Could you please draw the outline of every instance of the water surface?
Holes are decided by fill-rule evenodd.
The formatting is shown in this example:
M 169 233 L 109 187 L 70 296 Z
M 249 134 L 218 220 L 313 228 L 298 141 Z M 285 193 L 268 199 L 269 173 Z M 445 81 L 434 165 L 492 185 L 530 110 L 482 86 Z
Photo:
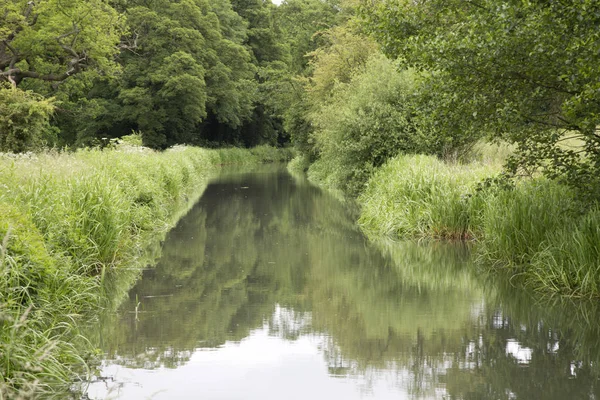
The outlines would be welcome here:
M 471 250 L 461 245 L 398 243 L 370 243 L 360 234 L 348 209 L 330 195 L 289 174 L 280 166 L 247 173 L 226 173 L 212 181 L 199 202 L 168 235 L 157 267 L 146 271 L 116 315 L 110 317 L 99 332 L 101 348 L 105 355 L 100 374 L 88 388 L 90 399 L 532 399 L 598 399 L 598 315 L 593 306 L 539 303 L 533 296 L 517 291 L 504 279 L 486 277 L 471 261 Z

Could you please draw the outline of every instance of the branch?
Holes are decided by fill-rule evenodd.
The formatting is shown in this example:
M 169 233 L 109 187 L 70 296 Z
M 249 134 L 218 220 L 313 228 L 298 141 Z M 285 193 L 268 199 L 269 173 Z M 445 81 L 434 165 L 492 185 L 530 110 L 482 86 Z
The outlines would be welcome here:
M 25 18 L 26 20 L 30 16 L 35 6 L 35 1 L 30 1 L 27 3 L 28 7 L 24 13 L 23 15 Z M 34 17 L 35 19 L 35 16 Z
M 556 140 L 555 144 L 556 143 L 557 143 L 565 141 L 572 139 L 576 139 L 585 138 L 585 135 L 579 134 L 581 135 L 575 135 L 561 138 L 561 139 Z
M 70 47 L 61 43 L 59 43 L 60 47 L 64 49 L 67 53 L 71 54 L 75 59 L 79 60 L 80 58 L 79 54 L 73 49 Z
M 40 74 L 34 71 L 24 71 L 18 68 L 14 68 L 0 73 L 0 77 L 3 77 L 9 81 L 18 84 L 22 79 L 27 78 L 33 78 L 42 80 L 47 81 L 62 81 L 66 79 L 72 75 L 77 72 L 72 69 L 68 71 L 61 74 Z
M 60 42 L 63 39 L 72 35 L 79 33 L 80 31 L 79 29 L 75 27 L 74 30 L 71 31 L 67 33 L 61 35 L 56 38 L 56 40 Z
M 560 121 L 567 125 L 567 126 L 573 130 L 582 131 L 582 130 L 578 125 L 574 124 L 567 120 L 563 117 L 559 115 L 556 118 Z
M 528 115 L 520 114 L 522 118 L 529 122 L 556 128 L 564 128 L 565 126 L 566 125 L 561 125 L 549 122 L 536 119 Z M 568 121 L 567 121 L 562 120 L 568 125 L 565 127 L 572 129 L 570 130 L 580 130 L 577 126 L 569 124 L 568 123 Z
M 124 41 L 120 43 L 118 47 L 121 49 L 130 51 L 135 54 L 140 55 L 134 50 L 138 48 L 138 44 L 139 34 L 136 32 L 134 32 L 133 44 L 132 42 L 131 44 L 131 40 L 127 40 L 126 44 Z
M 13 55 L 10 60 L 9 65 L 9 69 L 13 69 L 15 65 L 19 60 L 18 56 L 19 54 L 17 50 L 6 40 L 3 40 L 3 45 L 4 43 L 5 47 L 9 49 Z

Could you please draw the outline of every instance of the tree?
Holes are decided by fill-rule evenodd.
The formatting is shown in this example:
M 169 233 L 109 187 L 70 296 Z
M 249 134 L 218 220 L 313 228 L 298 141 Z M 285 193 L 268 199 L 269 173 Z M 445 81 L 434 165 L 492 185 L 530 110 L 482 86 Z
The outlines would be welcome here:
M 413 120 L 413 92 L 419 82 L 418 75 L 411 71 L 398 71 L 393 63 L 380 54 L 374 54 L 364 67 L 355 71 L 353 79 L 346 84 L 333 90 L 329 101 L 321 105 L 310 115 L 316 130 L 312 135 L 320 159 L 308 171 L 317 179 L 319 174 L 332 187 L 353 195 L 358 194 L 374 170 L 399 153 L 427 153 L 431 151 L 427 139 L 417 128 Z
M 282 32 L 290 49 L 290 69 L 292 73 L 303 75 L 309 73 L 308 59 L 306 55 L 316 50 L 324 42 L 322 42 L 320 33 L 345 21 L 348 17 L 340 15 L 341 10 L 336 1 L 329 0 L 325 1 L 319 0 L 286 0 L 276 9 L 276 17 L 281 27 Z
M 85 134 L 91 137 L 117 137 L 129 134 L 132 129 L 142 131 L 145 146 L 163 148 L 177 143 L 202 144 L 210 139 L 206 126 L 210 121 L 234 128 L 240 127 L 251 115 L 256 90 L 255 67 L 251 62 L 251 55 L 242 44 L 246 37 L 245 23 L 232 9 L 229 1 L 184 0 L 177 2 L 158 0 L 150 2 L 134 0 L 126 2 L 121 10 L 127 17 L 129 33 L 124 39 L 119 59 L 123 73 L 116 79 L 95 79 L 91 91 L 81 93 L 88 107 L 83 112 L 96 108 L 94 122 Z
M 341 16 L 342 12 L 336 1 L 308 0 L 285 0 L 275 11 L 276 18 L 280 26 L 281 32 L 289 49 L 288 68 L 288 74 L 278 80 L 279 89 L 274 97 L 280 106 L 284 127 L 291 137 L 291 141 L 301 154 L 312 162 L 317 157 L 310 136 L 313 131 L 313 126 L 308 117 L 313 108 L 308 94 L 305 89 L 313 67 L 309 64 L 310 54 L 326 43 L 322 33 L 348 19 L 346 15 Z
M 600 4 L 594 0 L 567 2 L 556 0 L 501 1 L 489 0 L 476 1 L 438 0 L 415 2 L 401 0 L 363 1 L 363 16 L 387 54 L 400 59 L 407 65 L 429 72 L 443 101 L 430 104 L 433 117 L 443 126 L 446 120 L 456 127 L 458 120 L 473 133 L 482 132 L 518 143 L 519 150 L 509 166 L 513 173 L 542 170 L 551 177 L 560 179 L 576 187 L 596 199 L 600 197 L 600 71 L 597 66 L 600 43 L 597 27 L 600 23 Z M 580 140 L 576 149 L 565 148 L 561 143 L 567 138 Z
M 117 45 L 123 30 L 123 21 L 115 10 L 104 0 L 72 0 L 67 2 L 55 0 L 2 0 L 0 4 L 0 81 L 9 81 L 15 88 L 26 78 L 58 83 L 87 69 L 95 69 L 108 73 L 113 72 L 116 67 L 112 57 L 119 51 Z

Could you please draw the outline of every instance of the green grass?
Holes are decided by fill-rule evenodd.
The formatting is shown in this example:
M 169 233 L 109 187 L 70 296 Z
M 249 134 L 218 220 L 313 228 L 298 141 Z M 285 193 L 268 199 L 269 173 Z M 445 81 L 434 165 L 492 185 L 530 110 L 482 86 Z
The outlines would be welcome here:
M 571 219 L 579 217 L 575 195 L 569 188 L 554 182 L 541 178 L 521 182 L 512 190 L 502 190 L 485 194 L 483 213 L 482 217 L 483 229 L 481 233 L 482 241 L 481 253 L 485 259 L 492 262 L 499 261 L 506 264 L 521 266 L 524 271 L 535 254 L 539 252 L 548 239 L 548 235 L 571 224 Z
M 145 255 L 149 244 L 156 241 L 192 206 L 203 190 L 210 176 L 220 164 L 251 164 L 291 159 L 291 151 L 261 147 L 249 150 L 235 149 L 208 150 L 196 148 L 178 147 L 159 153 L 137 147 L 125 146 L 118 150 L 87 150 L 74 153 L 51 153 L 18 155 L 0 154 L 0 399 L 47 397 L 54 395 L 64 399 L 74 379 L 86 371 L 86 354 L 94 351 L 79 332 L 100 308 L 111 305 L 104 293 L 106 276 L 117 277 L 122 268 L 124 279 L 133 280 L 136 274 L 129 273 L 158 255 Z
M 501 170 L 498 155 L 466 164 L 446 163 L 430 156 L 398 156 L 379 169 L 369 181 L 366 188 L 358 198 L 361 208 L 359 224 L 370 238 L 386 237 L 396 239 L 469 239 L 479 242 L 477 253 L 479 262 L 492 267 L 508 270 L 524 284 L 541 293 L 585 297 L 600 297 L 600 210 L 598 205 L 582 204 L 573 190 L 559 183 L 539 177 L 521 180 L 511 190 L 494 187 L 482 190 L 475 190 L 482 179 L 496 175 Z
M 527 280 L 529 285 L 537 289 L 546 288 L 553 292 L 571 296 L 586 297 L 600 297 L 600 207 L 596 207 L 581 217 L 564 224 L 561 228 L 548 233 L 546 239 L 542 244 L 539 251 L 532 257 L 531 270 Z
M 432 156 L 398 156 L 379 169 L 369 181 L 365 190 L 360 196 L 358 200 L 362 207 L 362 211 L 359 223 L 368 236 L 386 236 L 396 238 L 472 238 L 481 226 L 480 216 L 484 205 L 481 198 L 473 195 L 479 181 L 499 171 L 494 167 L 476 163 L 466 165 L 445 163 Z

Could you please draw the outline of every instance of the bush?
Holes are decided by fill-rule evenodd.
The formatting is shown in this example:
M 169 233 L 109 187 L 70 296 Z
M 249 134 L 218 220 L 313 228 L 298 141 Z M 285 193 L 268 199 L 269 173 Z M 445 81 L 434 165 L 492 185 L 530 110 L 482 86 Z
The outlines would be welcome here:
M 47 99 L 30 91 L 25 91 L 15 88 L 0 86 L 0 152 L 9 152 L 18 153 L 38 149 L 47 144 L 55 141 L 56 133 L 55 129 L 50 126 L 50 118 L 54 111 L 53 99 Z
M 334 93 L 330 102 L 313 115 L 313 121 L 316 127 L 314 137 L 321 161 L 315 169 L 322 169 L 330 185 L 351 194 L 357 194 L 362 188 L 374 169 L 382 165 L 390 158 L 399 153 L 410 153 L 427 152 L 427 142 L 425 137 L 418 131 L 413 123 L 413 111 L 411 105 L 411 97 L 419 79 L 414 71 L 407 70 L 398 72 L 395 65 L 383 56 L 378 55 L 371 58 L 362 72 L 355 76 L 349 84 L 340 86 Z

